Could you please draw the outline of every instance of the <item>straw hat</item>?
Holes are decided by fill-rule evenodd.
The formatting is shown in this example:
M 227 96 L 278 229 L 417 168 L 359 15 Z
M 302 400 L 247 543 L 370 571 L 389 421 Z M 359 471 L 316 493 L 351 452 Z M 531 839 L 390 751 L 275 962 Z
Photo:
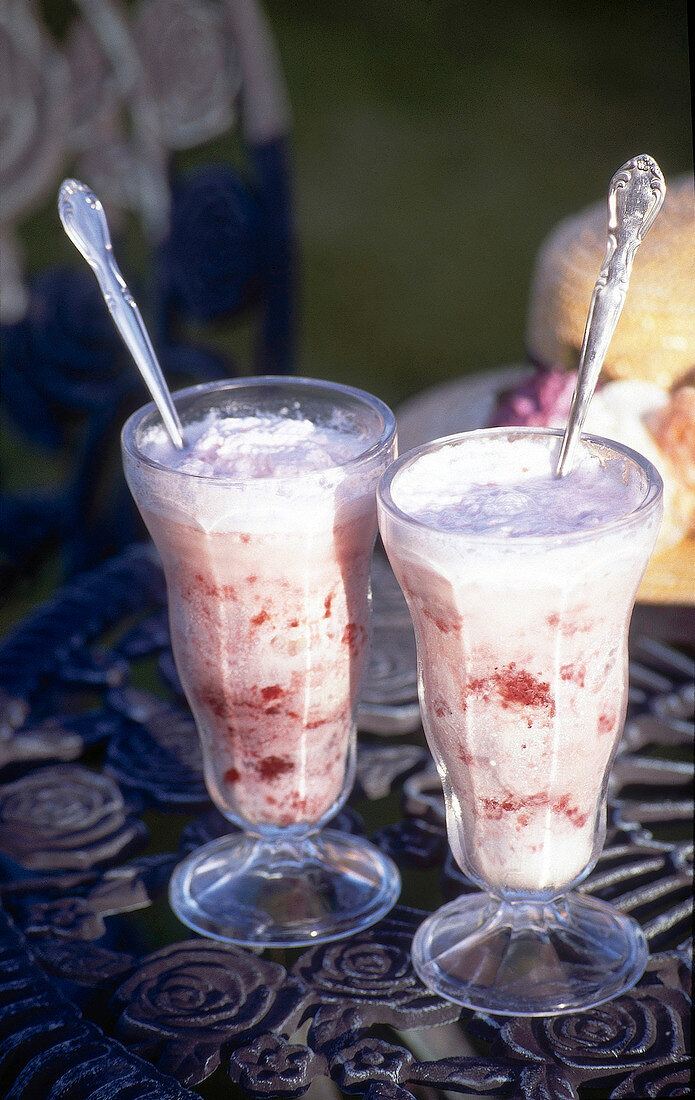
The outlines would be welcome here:
M 603 374 L 607 378 L 648 380 L 666 389 L 695 377 L 695 197 L 692 176 L 681 176 L 669 182 L 663 208 L 636 255 L 625 305 L 604 361 Z M 543 366 L 577 367 L 591 295 L 605 253 L 607 216 L 605 200 L 560 223 L 541 246 L 531 287 L 527 333 L 528 356 Z

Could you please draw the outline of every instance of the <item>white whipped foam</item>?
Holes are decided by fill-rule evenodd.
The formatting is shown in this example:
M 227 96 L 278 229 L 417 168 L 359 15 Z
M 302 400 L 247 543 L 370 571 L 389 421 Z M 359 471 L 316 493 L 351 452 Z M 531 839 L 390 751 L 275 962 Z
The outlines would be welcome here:
M 172 445 L 160 421 L 140 432 L 137 446 L 154 464 L 134 460 L 125 462 L 128 482 L 140 509 L 213 533 L 239 532 L 277 535 L 284 531 L 332 529 L 336 523 L 375 509 L 374 486 L 388 459 L 386 451 L 361 464 L 350 461 L 367 452 L 374 437 L 340 410 L 331 410 L 330 419 L 318 425 L 303 416 L 295 404 L 284 409 L 235 416 L 219 409 L 208 411 L 200 420 L 184 425 L 188 447 L 180 452 Z
M 583 448 L 574 469 L 563 478 L 555 478 L 554 472 L 559 443 L 558 436 L 540 440 L 519 436 L 514 439 L 469 438 L 461 444 L 454 443 L 422 456 L 399 472 L 390 487 L 394 503 L 405 513 L 438 530 L 510 537 L 559 535 L 587 530 L 631 513 L 641 501 L 644 491 L 637 476 L 625 478 L 625 464 Z
M 202 420 L 186 426 L 187 448 L 182 451 L 175 449 L 161 424 L 153 425 L 144 435 L 140 445 L 149 458 L 167 467 L 197 476 L 258 478 L 296 475 L 306 471 L 318 471 L 342 464 L 357 456 L 364 447 L 364 442 L 355 434 L 334 426 L 318 426 L 308 419 L 295 419 L 276 414 L 231 417 L 220 414 L 219 410 L 211 410 Z

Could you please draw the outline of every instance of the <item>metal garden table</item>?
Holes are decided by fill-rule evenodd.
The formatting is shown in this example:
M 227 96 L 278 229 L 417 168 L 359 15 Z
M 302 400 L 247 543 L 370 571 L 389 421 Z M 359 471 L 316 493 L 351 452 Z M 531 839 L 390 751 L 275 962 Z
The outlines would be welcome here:
M 376 557 L 374 650 L 362 700 L 358 784 L 335 827 L 366 832 L 400 864 L 404 885 L 401 903 L 379 925 L 336 943 L 261 955 L 192 936 L 173 918 L 165 897 L 169 873 L 182 854 L 229 827 L 207 800 L 196 733 L 181 693 L 169 649 L 162 574 L 150 548 L 138 544 L 62 590 L 0 643 L 0 1095 L 15 1100 L 133 1100 L 236 1096 L 273 1097 L 362 1095 L 370 1100 L 459 1095 L 540 1098 L 689 1096 L 689 1027 L 691 876 L 693 662 L 687 654 L 648 636 L 644 608 L 633 643 L 629 718 L 612 779 L 606 849 L 582 889 L 612 901 L 641 920 L 652 950 L 647 970 L 637 987 L 618 1000 L 576 1015 L 538 1019 L 490 1017 L 461 1010 L 430 993 L 418 980 L 408 958 L 413 933 L 426 912 L 460 891 L 471 889 L 448 855 L 440 787 L 418 727 L 413 637 L 404 606 L 383 558 Z

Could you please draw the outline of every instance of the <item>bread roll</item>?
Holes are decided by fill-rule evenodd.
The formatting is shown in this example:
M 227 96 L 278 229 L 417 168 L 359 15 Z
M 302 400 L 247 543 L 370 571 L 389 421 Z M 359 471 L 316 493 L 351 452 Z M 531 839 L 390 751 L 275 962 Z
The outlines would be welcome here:
M 652 381 L 666 390 L 686 380 L 695 371 L 695 197 L 692 175 L 669 180 L 663 207 L 636 254 L 625 305 L 606 355 L 603 371 L 604 378 Z M 531 288 L 527 328 L 527 347 L 530 358 L 541 366 L 577 367 L 592 292 L 605 254 L 607 226 L 607 210 L 605 200 L 560 223 L 540 248 Z

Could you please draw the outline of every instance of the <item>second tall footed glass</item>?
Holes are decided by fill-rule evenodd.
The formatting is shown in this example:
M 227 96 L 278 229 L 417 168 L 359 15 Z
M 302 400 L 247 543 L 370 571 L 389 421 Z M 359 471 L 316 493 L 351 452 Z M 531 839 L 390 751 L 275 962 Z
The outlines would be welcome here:
M 140 410 L 124 425 L 123 454 L 127 481 L 159 552 L 166 575 L 173 650 L 177 668 L 201 738 L 207 787 L 220 812 L 243 830 L 208 844 L 184 860 L 171 877 L 170 900 L 178 916 L 195 930 L 230 942 L 262 946 L 302 945 L 336 938 L 373 923 L 393 905 L 401 885 L 394 864 L 364 840 L 322 828 L 346 800 L 354 779 L 356 703 L 368 638 L 370 560 L 376 531 L 375 487 L 395 450 L 395 421 L 388 407 L 363 391 L 311 380 L 264 377 L 198 386 L 174 396 L 189 446 L 182 456 L 168 444 L 153 405 Z
M 489 1013 L 540 1015 L 580 1010 L 621 994 L 640 978 L 646 962 L 646 941 L 636 921 L 608 905 L 573 890 L 595 865 L 605 838 L 607 781 L 622 730 L 627 699 L 627 639 L 634 598 L 657 536 L 661 513 L 661 478 L 648 461 L 619 443 L 583 436 L 577 468 L 563 480 L 553 477 L 562 432 L 543 429 L 490 429 L 442 439 L 401 456 L 387 471 L 379 486 L 380 528 L 385 547 L 410 609 L 417 638 L 420 698 L 426 734 L 442 781 L 450 846 L 459 866 L 484 892 L 461 896 L 428 918 L 417 932 L 412 950 L 416 970 L 429 986 L 454 1001 Z

